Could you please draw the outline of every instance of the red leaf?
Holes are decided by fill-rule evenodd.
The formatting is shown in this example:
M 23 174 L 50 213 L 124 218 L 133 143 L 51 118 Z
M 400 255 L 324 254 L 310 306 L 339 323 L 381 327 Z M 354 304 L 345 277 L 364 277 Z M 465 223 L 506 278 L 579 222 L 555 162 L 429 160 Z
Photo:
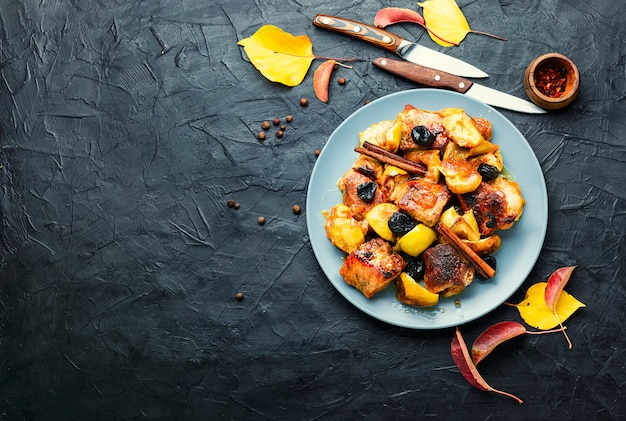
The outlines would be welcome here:
M 562 292 L 572 273 L 576 266 L 572 266 L 568 267 L 563 267 L 558 269 L 552 273 L 548 280 L 544 295 L 544 297 L 547 307 L 554 312 L 557 303 Z
M 487 357 L 497 346 L 508 340 L 524 334 L 542 334 L 560 332 L 565 333 L 565 327 L 550 330 L 538 331 L 528 331 L 521 323 L 510 321 L 503 321 L 495 324 L 487 328 L 477 337 L 472 346 L 471 355 L 475 365 Z
M 418 24 L 423 27 L 425 26 L 424 18 L 416 11 L 410 9 L 394 7 L 387 7 L 389 8 L 384 8 L 378 11 L 374 19 L 375 26 L 383 28 L 392 24 L 404 22 L 409 22 Z
M 508 340 L 524 334 L 528 331 L 526 329 L 522 324 L 511 321 L 506 321 L 497 323 L 489 327 L 480 334 L 473 343 L 471 353 L 473 361 L 476 365 L 486 357 L 500 344 Z
M 497 393 L 512 398 L 522 405 L 523 401 L 514 395 L 492 388 L 481 376 L 472 360 L 466 345 L 460 332 L 457 326 L 451 345 L 451 354 L 454 361 L 463 376 L 471 385 L 480 390 Z
M 330 78 L 335 66 L 336 60 L 330 59 L 325 61 L 318 67 L 314 73 L 314 91 L 318 99 L 324 103 L 328 103 L 329 97 L 329 86 Z
M 416 23 L 425 29 L 436 38 L 442 41 L 442 42 L 458 46 L 459 44 L 455 42 L 450 42 L 440 37 L 426 26 L 424 18 L 416 11 L 410 9 L 394 7 L 380 9 L 375 16 L 374 21 L 375 26 L 383 28 L 393 24 L 405 22 Z

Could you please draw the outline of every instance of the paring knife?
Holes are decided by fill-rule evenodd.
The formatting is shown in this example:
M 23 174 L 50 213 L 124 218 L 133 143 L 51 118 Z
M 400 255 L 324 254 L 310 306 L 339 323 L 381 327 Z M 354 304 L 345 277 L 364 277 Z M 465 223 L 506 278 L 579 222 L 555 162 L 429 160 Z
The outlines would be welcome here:
M 488 77 L 488 74 L 466 62 L 406 40 L 390 32 L 365 23 L 330 15 L 319 14 L 312 20 L 315 26 L 355 38 L 383 48 L 397 54 L 405 60 L 414 63 L 449 72 L 456 75 L 465 77 L 480 78 Z
M 547 111 L 530 102 L 512 95 L 478 84 L 458 76 L 443 71 L 430 68 L 407 62 L 385 58 L 377 58 L 372 63 L 378 67 L 417 83 L 437 88 L 448 88 L 494 106 L 520 112 L 536 114 L 542 114 Z

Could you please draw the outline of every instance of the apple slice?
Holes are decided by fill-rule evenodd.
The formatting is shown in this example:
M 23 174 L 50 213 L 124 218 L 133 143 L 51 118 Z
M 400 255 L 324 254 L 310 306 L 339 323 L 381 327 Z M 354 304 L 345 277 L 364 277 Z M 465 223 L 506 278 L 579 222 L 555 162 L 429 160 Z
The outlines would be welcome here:
M 419 283 L 406 272 L 402 272 L 399 278 L 396 278 L 396 287 L 397 289 L 396 296 L 399 301 L 405 304 L 423 307 L 432 307 L 438 304 L 439 300 L 439 294 L 432 293 Z
M 366 213 L 365 217 L 370 227 L 382 238 L 390 242 L 395 241 L 395 236 L 389 227 L 388 222 L 392 215 L 399 210 L 398 206 L 392 203 L 388 203 L 384 202 L 376 205 Z

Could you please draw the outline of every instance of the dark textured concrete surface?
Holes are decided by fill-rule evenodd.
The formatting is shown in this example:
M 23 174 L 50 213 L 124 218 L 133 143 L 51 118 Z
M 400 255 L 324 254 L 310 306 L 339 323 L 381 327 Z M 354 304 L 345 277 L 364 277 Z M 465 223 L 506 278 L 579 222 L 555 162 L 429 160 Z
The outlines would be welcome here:
M 416 86 L 374 68 L 370 60 L 389 53 L 312 26 L 312 17 L 321 12 L 369 22 L 385 6 L 416 8 L 415 2 L 232 0 L 196 1 L 1 0 L 0 15 L 0 418 L 8 420 L 159 419 L 428 419 L 432 420 L 625 419 L 625 292 L 626 168 L 625 2 L 619 1 L 458 1 L 471 27 L 509 38 L 508 43 L 471 33 L 458 48 L 445 49 L 434 44 L 420 27 L 409 24 L 394 25 L 393 32 L 479 66 L 491 75 L 484 84 L 525 98 L 521 79 L 528 63 L 538 55 L 556 51 L 570 56 L 580 68 L 582 90 L 568 109 L 539 116 L 501 111 L 526 137 L 542 166 L 549 197 L 549 224 L 544 247 L 530 276 L 510 301 L 520 301 L 528 287 L 561 266 L 578 265 L 566 290 L 588 305 L 566 323 L 574 349 L 568 350 L 562 335 L 524 336 L 504 345 L 480 369 L 492 386 L 520 395 L 525 404 L 473 389 L 462 377 L 449 355 L 453 329 L 422 331 L 389 326 L 362 313 L 337 293 L 322 272 L 308 241 L 305 204 L 308 183 L 317 155 L 334 129 L 367 101 Z M 339 68 L 334 76 L 347 78 L 345 86 L 331 82 L 329 105 L 316 100 L 313 91 L 314 63 L 302 84 L 291 89 L 267 81 L 251 64 L 237 42 L 268 22 L 296 35 L 308 34 L 319 56 L 364 58 L 349 69 Z M 505 306 L 461 328 L 468 341 L 497 320 L 520 320 L 515 308 Z M 270 129 L 264 143 L 256 139 L 262 121 L 294 116 L 281 139 Z M 227 207 L 228 198 L 241 204 L 238 210 Z M 298 104 L 301 96 L 310 99 L 307 108 Z

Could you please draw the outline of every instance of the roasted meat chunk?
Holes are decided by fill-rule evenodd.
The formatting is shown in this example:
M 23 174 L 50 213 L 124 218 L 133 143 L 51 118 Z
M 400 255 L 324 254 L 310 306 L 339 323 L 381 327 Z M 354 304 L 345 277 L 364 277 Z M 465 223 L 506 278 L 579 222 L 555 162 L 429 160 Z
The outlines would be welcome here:
M 476 127 L 486 141 L 490 141 L 492 137 L 493 128 L 491 122 L 485 118 L 477 117 L 473 117 L 473 121 Z
M 472 281 L 475 273 L 474 268 L 467 263 L 451 244 L 439 244 L 428 249 L 422 254 L 425 266 L 424 281 L 425 287 L 431 292 L 440 294 L 444 297 L 448 297 L 456 295 L 463 291 Z
M 405 260 L 397 253 L 393 251 L 389 243 L 380 238 L 375 238 L 364 243 L 348 255 L 340 269 L 340 273 L 343 278 L 348 284 L 353 286 L 364 294 L 367 298 L 371 298 L 374 294 L 386 288 L 403 270 L 406 264 Z
M 518 221 L 522 214 L 525 203 L 525 199 L 523 197 L 518 183 L 507 178 L 503 177 L 499 177 L 489 183 L 493 188 L 502 192 L 507 197 L 507 206 L 505 212 L 505 214 L 500 222 L 500 229 L 504 230 L 511 228 L 514 223 Z
M 476 253 L 481 256 L 491 255 L 497 251 L 501 247 L 502 241 L 500 236 L 494 233 L 493 235 L 475 240 L 476 241 L 462 239 L 462 241 L 466 244 Z
M 439 167 L 441 163 L 440 154 L 439 150 L 413 150 L 405 153 L 404 155 L 407 159 L 424 164 L 428 168 L 422 179 L 433 183 L 438 183 L 440 172 Z
M 474 191 L 482 181 L 482 177 L 475 167 L 466 161 L 450 160 L 443 160 L 439 167 L 442 174 L 444 175 L 446 184 L 451 191 L 456 194 L 461 194 Z
M 443 118 L 442 124 L 447 132 L 449 138 L 453 140 L 459 147 L 471 148 L 475 147 L 485 141 L 474 120 L 461 109 L 448 109 Z
M 374 181 L 359 171 L 352 168 L 347 171 L 338 182 L 338 186 L 342 193 L 343 202 L 352 210 L 353 216 L 356 220 L 363 220 L 368 211 L 377 204 L 384 202 L 385 198 L 382 189 L 377 187 L 373 191 L 371 200 L 364 200 L 359 195 L 360 186 L 369 183 L 373 183 Z
M 409 104 L 407 104 L 402 112 L 399 113 L 397 117 L 401 124 L 401 138 L 399 150 L 406 150 L 413 149 L 417 147 L 412 138 L 411 133 L 414 127 L 419 126 L 423 126 L 429 129 L 436 137 L 431 149 L 443 150 L 449 140 L 442 124 L 443 117 L 440 113 L 426 110 L 418 109 Z
M 421 222 L 432 228 L 437 222 L 444 208 L 452 196 L 452 194 L 445 184 L 434 184 L 418 179 L 413 179 L 398 187 L 394 192 L 395 201 L 399 208 L 406 212 L 413 218 Z
M 354 250 L 365 241 L 365 237 L 369 229 L 368 221 L 364 220 L 358 221 L 353 218 L 351 209 L 347 206 L 343 204 L 337 204 L 328 212 L 323 212 L 326 219 L 324 225 L 327 236 L 331 243 L 346 253 L 348 253 Z
M 383 120 L 370 126 L 363 131 L 359 133 L 359 142 L 361 147 L 365 141 L 392 152 L 397 152 L 401 138 L 401 124 L 396 120 Z
M 383 189 L 383 192 L 387 199 L 393 201 L 394 195 L 395 190 L 400 186 L 404 184 L 409 181 L 412 177 L 409 173 L 399 168 L 395 167 L 391 165 L 386 166 L 381 179 L 381 185 Z
M 465 194 L 459 195 L 459 200 L 463 210 L 473 210 L 480 231 L 483 236 L 489 236 L 499 230 L 504 230 L 510 228 L 521 216 L 525 202 L 522 196 L 518 183 L 507 178 L 503 177 L 499 177 L 494 180 L 489 182 L 481 182 L 476 190 Z

